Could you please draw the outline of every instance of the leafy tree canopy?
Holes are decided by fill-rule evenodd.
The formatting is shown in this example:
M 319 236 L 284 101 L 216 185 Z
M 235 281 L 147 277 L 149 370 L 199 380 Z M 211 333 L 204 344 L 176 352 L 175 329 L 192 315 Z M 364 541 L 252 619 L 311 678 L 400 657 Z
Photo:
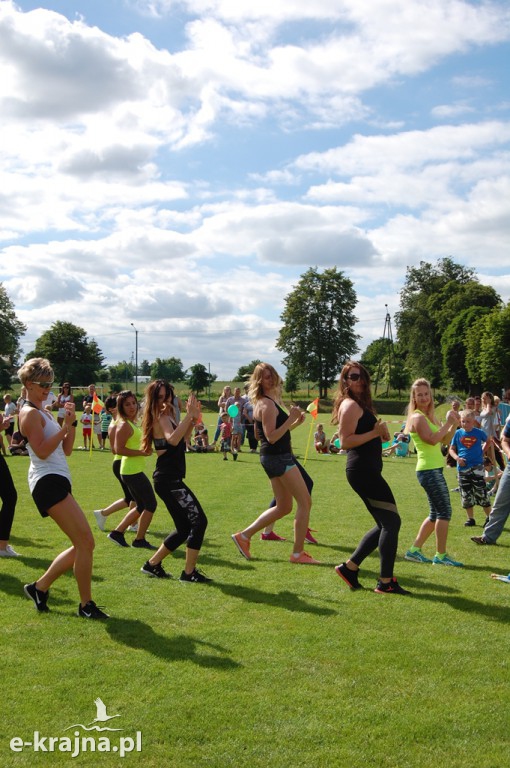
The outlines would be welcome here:
M 85 330 L 69 322 L 57 321 L 36 341 L 35 349 L 27 355 L 25 359 L 33 357 L 43 357 L 48 358 L 55 372 L 55 382 L 61 383 L 68 380 L 72 386 L 83 385 L 96 381 L 97 375 L 103 366 L 104 357 L 96 342 L 87 338 Z
M 262 362 L 261 360 L 252 360 L 249 364 L 242 366 L 238 369 L 237 373 L 234 378 L 234 381 L 243 381 L 247 379 L 253 372 L 256 366 Z
M 186 380 L 191 390 L 198 396 L 200 392 L 206 389 L 216 380 L 217 376 L 209 373 L 207 369 L 203 364 L 197 363 L 189 368 Z
M 0 386 L 4 389 L 9 389 L 11 381 L 11 376 L 14 372 L 20 352 L 20 340 L 26 330 L 26 326 L 16 317 L 14 306 L 8 295 L 6 290 L 2 283 L 0 283 Z
M 185 379 L 185 372 L 183 368 L 183 364 L 181 359 L 175 357 L 171 357 L 166 359 L 156 358 L 156 359 L 150 368 L 150 375 L 152 379 L 164 379 L 172 383 L 184 381 Z
M 357 318 L 352 313 L 358 301 L 352 282 L 334 267 L 319 273 L 318 268 L 311 268 L 301 276 L 298 284 L 285 300 L 285 309 L 281 316 L 283 323 L 276 346 L 285 353 L 284 364 L 302 378 L 318 383 L 320 398 L 326 397 L 328 388 L 333 384 L 344 362 L 356 353 L 358 336 L 353 332 Z

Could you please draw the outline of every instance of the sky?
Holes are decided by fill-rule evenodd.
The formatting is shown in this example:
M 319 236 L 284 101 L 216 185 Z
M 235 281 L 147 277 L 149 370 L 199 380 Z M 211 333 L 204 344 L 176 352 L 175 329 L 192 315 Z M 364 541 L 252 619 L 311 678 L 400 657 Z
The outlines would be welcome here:
M 133 359 L 138 342 L 138 361 L 178 356 L 186 368 L 200 362 L 224 381 L 253 359 L 269 361 L 283 373 L 282 353 L 275 347 L 286 297 L 309 267 L 340 269 L 352 282 L 359 301 L 354 308 L 360 351 L 383 334 L 387 311 L 396 337 L 395 320 L 407 267 L 448 257 L 474 270 L 482 283 L 494 286 L 506 304 L 510 298 L 510 110 L 509 75 L 510 6 L 507 0 L 249 0 L 89 0 L 36 2 L 0 0 L 0 279 L 27 331 L 21 345 L 28 354 L 39 336 L 58 320 L 71 321 L 97 342 L 109 364 Z

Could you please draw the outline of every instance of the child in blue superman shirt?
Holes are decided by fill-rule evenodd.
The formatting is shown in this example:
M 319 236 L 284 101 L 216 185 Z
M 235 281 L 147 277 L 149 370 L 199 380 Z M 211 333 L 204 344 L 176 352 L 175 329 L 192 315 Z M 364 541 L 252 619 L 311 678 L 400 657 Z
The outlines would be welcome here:
M 483 460 L 483 452 L 488 440 L 486 433 L 476 426 L 476 416 L 473 410 L 464 410 L 460 412 L 461 428 L 457 430 L 452 439 L 449 451 L 450 455 L 455 459 L 457 463 L 461 501 L 467 515 L 465 526 L 471 527 L 476 525 L 473 508 L 476 504 L 482 507 L 487 520 L 491 510 L 485 479 Z

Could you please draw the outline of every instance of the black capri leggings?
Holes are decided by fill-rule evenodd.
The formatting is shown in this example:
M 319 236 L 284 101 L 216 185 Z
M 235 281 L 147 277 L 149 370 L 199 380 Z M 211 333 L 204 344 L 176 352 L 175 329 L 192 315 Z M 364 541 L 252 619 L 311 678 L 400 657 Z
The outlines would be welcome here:
M 121 475 L 121 480 L 125 483 L 137 506 L 138 513 L 141 514 L 145 511 L 154 513 L 157 507 L 157 501 L 150 481 L 146 475 L 142 472 L 131 475 Z
M 376 526 L 364 535 L 350 560 L 359 566 L 369 554 L 379 547 L 380 554 L 380 578 L 392 578 L 398 543 L 398 537 L 401 524 L 401 520 L 392 491 L 387 483 L 379 472 L 367 472 L 366 468 L 360 471 L 354 470 L 346 470 L 347 479 L 351 487 L 360 497 L 376 522 Z
M 2 506 L 0 510 L 0 540 L 8 541 L 10 536 L 17 500 L 17 493 L 7 463 L 4 458 L 0 454 L 0 497 L 2 501 Z
M 207 518 L 198 500 L 194 494 L 185 484 L 182 480 L 171 480 L 160 476 L 154 478 L 154 486 L 157 494 L 165 504 L 174 522 L 176 530 L 169 534 L 164 541 L 165 547 L 172 552 L 185 542 L 188 548 L 200 551 L 208 523 Z

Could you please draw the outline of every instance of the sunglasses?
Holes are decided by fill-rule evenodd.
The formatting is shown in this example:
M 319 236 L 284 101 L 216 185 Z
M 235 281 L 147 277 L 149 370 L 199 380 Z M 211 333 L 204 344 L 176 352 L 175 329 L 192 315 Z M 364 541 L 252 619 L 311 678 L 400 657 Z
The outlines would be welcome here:
M 37 385 L 44 389 L 50 389 L 53 384 L 53 381 L 49 382 L 41 382 L 33 381 L 32 383 Z
M 346 380 L 357 381 L 361 378 L 361 375 L 357 373 L 352 373 L 354 374 L 350 374 L 345 377 Z

